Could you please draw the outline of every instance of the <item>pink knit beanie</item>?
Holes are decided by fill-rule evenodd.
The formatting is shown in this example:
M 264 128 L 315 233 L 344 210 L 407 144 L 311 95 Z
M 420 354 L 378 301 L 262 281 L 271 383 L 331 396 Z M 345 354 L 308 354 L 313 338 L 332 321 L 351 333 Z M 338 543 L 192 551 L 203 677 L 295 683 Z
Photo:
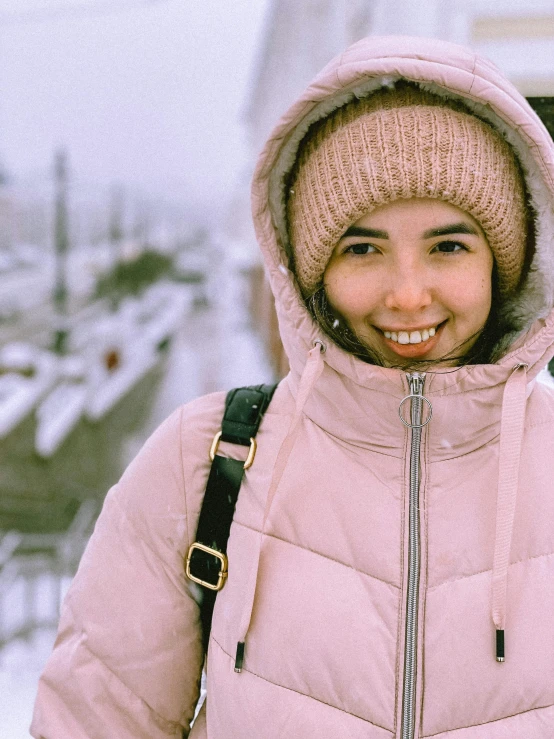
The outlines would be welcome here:
M 395 89 L 384 88 L 366 98 L 357 99 L 338 109 L 312 127 L 302 142 L 292 175 L 287 204 L 288 225 L 296 275 L 304 295 L 309 296 L 321 286 L 323 275 L 336 243 L 349 226 L 367 212 L 398 199 L 433 198 L 449 202 L 473 216 L 483 228 L 497 265 L 500 292 L 506 296 L 518 286 L 524 265 L 527 233 L 527 220 L 523 179 L 513 151 L 496 130 L 467 110 L 463 105 L 429 93 L 407 83 L 400 83 Z

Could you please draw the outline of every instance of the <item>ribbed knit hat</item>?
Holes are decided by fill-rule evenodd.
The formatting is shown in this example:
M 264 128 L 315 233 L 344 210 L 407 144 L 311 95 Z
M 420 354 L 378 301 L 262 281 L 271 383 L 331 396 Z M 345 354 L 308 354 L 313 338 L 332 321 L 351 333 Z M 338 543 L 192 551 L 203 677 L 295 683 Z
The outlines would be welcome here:
M 323 275 L 336 244 L 348 227 L 366 213 L 395 200 L 416 197 L 444 200 L 466 211 L 480 223 L 495 258 L 501 294 L 508 294 L 516 288 L 521 278 L 525 257 L 527 225 L 523 179 L 512 149 L 495 129 L 471 113 L 461 104 L 424 91 L 408 83 L 399 83 L 395 89 L 384 88 L 363 99 L 357 99 L 338 109 L 312 127 L 302 142 L 291 179 L 287 205 L 288 225 L 296 275 L 304 295 L 308 296 L 320 287 Z

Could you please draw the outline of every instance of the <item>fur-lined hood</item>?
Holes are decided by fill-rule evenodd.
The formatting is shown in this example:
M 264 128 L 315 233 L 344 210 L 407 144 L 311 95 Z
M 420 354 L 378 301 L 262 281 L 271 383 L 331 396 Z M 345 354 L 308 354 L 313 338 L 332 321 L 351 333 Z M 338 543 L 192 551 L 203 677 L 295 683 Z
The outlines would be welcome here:
M 407 37 L 371 37 L 359 41 L 329 63 L 275 127 L 259 159 L 253 182 L 253 217 L 271 286 L 275 296 L 282 339 L 291 365 L 293 377 L 302 371 L 307 353 L 318 339 L 327 344 L 326 363 L 361 383 L 376 369 L 345 353 L 324 335 L 305 307 L 292 271 L 285 215 L 285 187 L 301 141 L 312 124 L 355 97 L 363 97 L 384 86 L 390 86 L 400 79 L 405 79 L 439 95 L 461 100 L 480 117 L 491 123 L 513 147 L 520 161 L 535 218 L 535 252 L 523 287 L 509 305 L 511 323 L 517 329 L 506 339 L 510 349 L 498 363 L 513 366 L 515 359 L 527 363 L 532 377 L 543 367 L 554 338 L 554 144 L 543 124 L 524 98 L 491 62 L 467 48 L 439 40 Z

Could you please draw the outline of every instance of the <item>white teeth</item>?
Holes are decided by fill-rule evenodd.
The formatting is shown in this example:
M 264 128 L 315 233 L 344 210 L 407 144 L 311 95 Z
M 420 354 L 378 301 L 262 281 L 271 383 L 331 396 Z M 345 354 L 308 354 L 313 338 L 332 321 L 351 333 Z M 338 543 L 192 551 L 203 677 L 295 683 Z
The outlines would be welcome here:
M 417 344 L 427 340 L 435 335 L 436 331 L 436 327 L 433 327 L 428 329 L 418 330 L 410 332 L 404 331 L 397 332 L 391 331 L 383 331 L 384 337 L 402 345 L 411 344 Z

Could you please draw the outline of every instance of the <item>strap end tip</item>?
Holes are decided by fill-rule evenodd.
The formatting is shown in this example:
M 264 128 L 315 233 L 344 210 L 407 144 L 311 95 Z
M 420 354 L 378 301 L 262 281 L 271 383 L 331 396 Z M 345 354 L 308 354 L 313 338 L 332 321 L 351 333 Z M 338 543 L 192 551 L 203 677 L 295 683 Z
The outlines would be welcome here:
M 235 662 L 234 671 L 237 673 L 241 673 L 244 659 L 245 642 L 238 642 L 237 645 L 236 655 Z
M 504 640 L 505 634 L 504 629 L 496 629 L 496 661 L 500 663 L 505 662 L 505 645 Z

